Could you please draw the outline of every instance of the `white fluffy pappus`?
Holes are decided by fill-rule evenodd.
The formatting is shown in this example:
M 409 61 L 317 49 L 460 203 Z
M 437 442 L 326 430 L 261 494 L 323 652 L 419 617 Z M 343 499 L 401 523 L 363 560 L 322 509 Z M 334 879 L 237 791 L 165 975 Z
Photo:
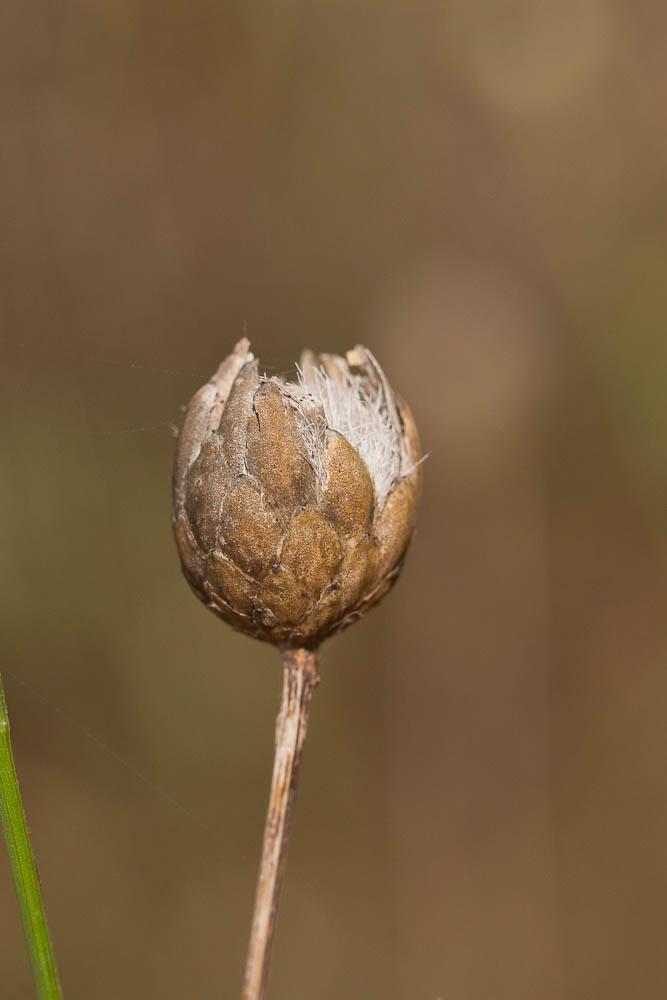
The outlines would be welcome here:
M 350 371 L 346 364 L 340 363 L 337 376 L 331 376 L 324 368 L 311 365 L 297 366 L 298 383 L 283 383 L 283 387 L 293 399 L 302 418 L 304 438 L 316 472 L 322 482 L 327 478 L 324 460 L 325 434 L 327 428 L 336 431 L 346 438 L 358 452 L 368 468 L 374 486 L 378 507 L 382 507 L 394 483 L 402 475 L 402 451 L 400 435 L 389 413 L 382 384 L 374 385 L 367 379 Z M 326 423 L 322 423 L 321 412 Z

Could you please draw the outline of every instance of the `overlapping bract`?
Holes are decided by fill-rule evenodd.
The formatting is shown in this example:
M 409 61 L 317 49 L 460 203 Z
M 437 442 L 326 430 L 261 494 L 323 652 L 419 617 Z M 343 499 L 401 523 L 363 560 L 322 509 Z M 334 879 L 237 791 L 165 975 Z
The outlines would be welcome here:
M 400 570 L 412 534 L 420 474 L 418 433 L 408 407 L 394 395 L 374 357 L 362 347 L 343 357 L 304 355 L 299 385 L 262 377 L 245 338 L 189 403 L 178 441 L 174 478 L 174 530 L 184 573 L 198 596 L 224 619 L 241 631 L 284 647 L 316 647 L 323 639 L 355 621 L 390 589 Z M 369 468 L 348 439 L 331 425 L 321 401 L 307 386 L 325 376 L 333 393 L 357 392 L 362 413 L 365 399 L 383 411 L 383 432 L 391 436 L 398 454 L 394 479 L 387 489 L 385 447 L 375 450 L 364 441 L 372 467 L 376 452 L 384 466 Z

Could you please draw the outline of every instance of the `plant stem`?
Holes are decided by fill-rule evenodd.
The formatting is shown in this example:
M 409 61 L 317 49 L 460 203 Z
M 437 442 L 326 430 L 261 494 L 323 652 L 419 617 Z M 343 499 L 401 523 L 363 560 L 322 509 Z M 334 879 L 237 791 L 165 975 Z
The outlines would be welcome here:
M 0 819 L 13 877 L 35 984 L 39 1000 L 60 1000 L 61 993 L 49 935 L 37 871 L 20 794 L 11 745 L 9 720 L 2 679 L 0 673 Z
M 264 1000 L 269 966 L 271 944 L 285 866 L 292 811 L 296 795 L 301 758 L 305 739 L 312 693 L 319 682 L 316 653 L 301 649 L 284 651 L 284 672 L 282 700 L 276 726 L 275 755 L 271 789 L 246 967 L 243 1000 Z

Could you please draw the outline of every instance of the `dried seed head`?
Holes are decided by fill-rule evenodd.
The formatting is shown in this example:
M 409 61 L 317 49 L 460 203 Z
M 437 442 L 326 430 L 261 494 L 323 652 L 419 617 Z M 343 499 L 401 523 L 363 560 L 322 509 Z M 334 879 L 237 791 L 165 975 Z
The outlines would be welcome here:
M 178 440 L 175 463 L 173 512 L 175 535 L 184 573 L 198 596 L 224 619 L 246 633 L 285 647 L 315 647 L 326 637 L 352 623 L 385 594 L 398 576 L 413 530 L 421 470 L 419 436 L 409 408 L 394 393 L 373 355 L 360 345 L 342 356 L 303 354 L 295 383 L 260 375 L 248 341 L 243 338 L 189 404 Z

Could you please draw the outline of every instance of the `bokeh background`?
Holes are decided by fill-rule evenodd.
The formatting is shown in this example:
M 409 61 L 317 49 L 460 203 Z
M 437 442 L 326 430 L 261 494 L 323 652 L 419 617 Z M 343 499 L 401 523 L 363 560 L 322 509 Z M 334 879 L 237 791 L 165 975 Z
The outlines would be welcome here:
M 15 747 L 68 999 L 238 998 L 270 777 L 273 731 L 282 678 L 276 653 L 229 631 L 195 600 L 181 576 L 170 530 L 170 474 L 180 408 L 244 332 L 270 372 L 287 372 L 301 347 L 342 351 L 360 340 L 370 346 L 415 410 L 429 454 L 418 530 L 404 575 L 392 595 L 368 619 L 324 647 L 271 975 L 271 1000 L 628 1000 L 653 1000 L 667 992 L 667 729 L 666 612 L 667 358 L 667 7 L 659 0 L 361 0 L 314 4 L 296 0 L 76 0 L 31 4 L 14 1 L 2 12 L 1 72 L 0 657 L 12 713 Z M 0 976 L 6 1000 L 33 996 L 7 865 L 0 857 Z

